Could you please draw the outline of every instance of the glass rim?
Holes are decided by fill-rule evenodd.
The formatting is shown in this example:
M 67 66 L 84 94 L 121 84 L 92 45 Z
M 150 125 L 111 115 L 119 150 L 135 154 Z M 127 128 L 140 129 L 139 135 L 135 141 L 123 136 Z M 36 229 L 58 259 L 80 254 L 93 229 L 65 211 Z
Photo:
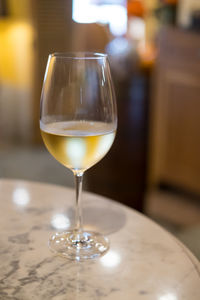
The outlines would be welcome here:
M 80 52 L 57 52 L 50 54 L 49 53 L 49 57 L 52 57 L 70 59 L 78 60 L 85 59 L 105 59 L 109 56 L 108 55 L 104 53 L 92 52 L 86 52 L 82 51 Z

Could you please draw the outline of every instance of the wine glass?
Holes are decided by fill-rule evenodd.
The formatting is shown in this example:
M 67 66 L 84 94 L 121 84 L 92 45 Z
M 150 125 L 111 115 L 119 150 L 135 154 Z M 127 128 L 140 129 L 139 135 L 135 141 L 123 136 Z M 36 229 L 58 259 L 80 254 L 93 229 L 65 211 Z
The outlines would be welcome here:
M 110 148 L 114 140 L 117 126 L 117 116 L 115 96 L 110 71 L 107 54 L 78 52 L 79 53 L 56 53 L 49 55 L 44 80 L 41 98 L 40 123 L 41 134 L 45 145 L 48 150 L 54 158 L 73 172 L 75 178 L 76 192 L 76 201 L 75 228 L 62 233 L 56 233 L 49 239 L 49 246 L 52 251 L 62 256 L 77 260 L 97 257 L 104 254 L 109 249 L 109 240 L 98 232 L 84 231 L 82 224 L 81 198 L 82 188 L 82 181 L 84 172 L 103 158 Z

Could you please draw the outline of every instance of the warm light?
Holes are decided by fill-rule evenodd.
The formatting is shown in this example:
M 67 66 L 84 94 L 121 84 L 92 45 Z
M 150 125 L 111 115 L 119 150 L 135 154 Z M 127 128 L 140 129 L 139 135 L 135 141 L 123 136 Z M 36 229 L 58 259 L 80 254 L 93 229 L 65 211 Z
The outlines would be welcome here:
M 173 293 L 168 293 L 159 297 L 159 300 L 177 300 L 176 294 L 175 296 Z
M 131 16 L 143 17 L 145 13 L 145 10 L 143 1 L 139 0 L 129 0 L 128 3 L 127 7 L 128 11 L 128 15 Z
M 137 17 L 133 17 L 135 18 L 130 19 L 129 24 L 129 33 L 132 38 L 141 41 L 139 40 L 143 40 L 145 37 L 145 23 L 143 19 Z
M 80 23 L 94 23 L 98 21 L 98 12 L 97 10 L 98 6 L 91 3 L 91 0 L 84 0 L 86 1 L 80 0 L 73 0 L 72 14 L 72 18 L 75 22 Z
M 13 193 L 13 202 L 17 205 L 22 207 L 27 205 L 28 204 L 30 200 L 30 196 L 28 192 L 25 188 L 16 188 Z
M 86 153 L 87 149 L 85 141 L 84 141 L 80 138 L 73 138 L 68 141 L 66 147 L 67 156 L 69 157 L 71 165 L 73 165 L 75 169 L 76 167 L 78 168 L 81 164 L 82 163 Z
M 97 23 L 108 24 L 111 32 L 113 35 L 118 36 L 125 34 L 127 30 L 127 11 L 125 5 L 126 1 L 118 1 L 118 4 L 103 4 L 107 2 L 102 0 L 102 4 L 96 4 L 91 0 L 73 0 L 73 6 L 72 17 L 75 22 L 80 23 Z
M 121 260 L 119 254 L 116 252 L 111 250 L 101 258 L 100 261 L 104 266 L 110 268 L 115 267 L 119 264 Z
M 55 229 L 64 229 L 62 230 L 69 228 L 70 226 L 70 221 L 68 217 L 67 217 L 63 214 L 56 214 L 52 217 L 51 224 Z
M 33 30 L 31 25 L 24 22 L 14 21 L 11 19 L 0 20 L 0 37 L 1 35 L 0 44 L 0 79 L 1 83 L 10 84 L 26 88 L 32 84 L 32 52 Z
M 155 61 L 157 53 L 154 45 L 149 43 L 141 43 L 138 48 L 138 52 L 140 57 L 141 65 L 144 67 L 152 67 Z
M 102 136 L 98 144 L 98 148 L 97 146 L 98 151 L 97 151 L 95 156 L 98 161 L 99 157 L 103 157 L 107 151 L 108 151 L 114 140 L 115 136 L 113 135 L 107 134 L 109 135 Z
M 103 23 L 108 23 L 111 33 L 116 36 L 124 35 L 127 31 L 127 14 L 126 7 L 122 5 L 103 5 L 99 8 L 99 15 L 98 22 Z M 120 23 L 119 21 L 120 19 Z

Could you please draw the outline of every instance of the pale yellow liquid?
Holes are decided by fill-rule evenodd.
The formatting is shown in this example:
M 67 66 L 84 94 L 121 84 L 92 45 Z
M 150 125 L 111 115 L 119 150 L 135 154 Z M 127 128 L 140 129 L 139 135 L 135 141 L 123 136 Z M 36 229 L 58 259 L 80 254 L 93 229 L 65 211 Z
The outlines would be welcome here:
M 58 122 L 46 124 L 41 123 L 40 125 L 42 137 L 47 148 L 50 153 L 62 164 L 68 168 L 72 170 L 79 171 L 83 171 L 87 169 L 102 159 L 109 150 L 114 140 L 115 136 L 115 130 L 112 130 L 113 126 L 109 124 L 101 122 L 73 121 L 68 122 Z

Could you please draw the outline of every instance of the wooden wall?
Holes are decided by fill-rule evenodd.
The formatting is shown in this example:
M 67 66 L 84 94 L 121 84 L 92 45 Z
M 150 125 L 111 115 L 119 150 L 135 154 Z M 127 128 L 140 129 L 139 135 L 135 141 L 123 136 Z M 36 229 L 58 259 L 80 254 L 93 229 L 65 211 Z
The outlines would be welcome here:
M 150 139 L 149 174 L 149 182 L 151 186 L 159 184 L 160 182 L 186 190 L 195 193 L 200 194 L 200 160 L 199 156 L 200 150 L 200 135 L 199 131 L 200 125 L 200 52 L 199 54 L 200 44 L 199 35 L 187 32 L 171 29 L 167 29 L 160 33 L 159 45 L 160 49 L 154 76 L 154 88 L 152 96 L 150 126 L 151 130 Z

